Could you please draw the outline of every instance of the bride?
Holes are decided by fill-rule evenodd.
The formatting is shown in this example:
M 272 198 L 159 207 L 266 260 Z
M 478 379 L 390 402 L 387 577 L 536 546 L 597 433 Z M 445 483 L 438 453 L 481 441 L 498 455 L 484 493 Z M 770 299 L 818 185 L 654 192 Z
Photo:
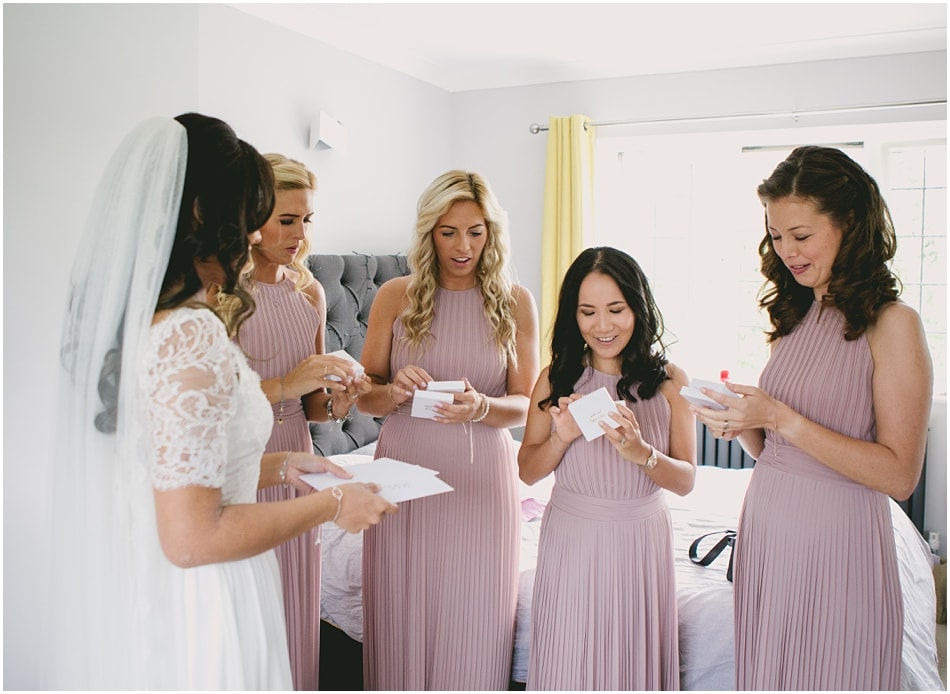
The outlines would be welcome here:
M 322 523 L 333 522 L 355 533 L 397 509 L 367 485 L 344 483 L 349 474 L 324 458 L 308 453 L 263 453 L 271 428 L 271 411 L 256 376 L 231 338 L 255 306 L 237 278 L 274 203 L 271 166 L 223 121 L 194 113 L 145 122 L 125 140 L 106 170 L 73 273 L 62 344 L 62 376 L 54 496 L 59 516 L 54 544 L 57 590 L 52 599 L 49 686 L 72 689 L 291 689 L 279 572 L 272 548 Z M 257 488 L 284 483 L 308 491 L 300 474 L 326 471 L 342 477 L 339 486 L 277 503 L 256 503 Z M 221 318 L 206 302 L 208 291 L 232 294 L 242 309 Z

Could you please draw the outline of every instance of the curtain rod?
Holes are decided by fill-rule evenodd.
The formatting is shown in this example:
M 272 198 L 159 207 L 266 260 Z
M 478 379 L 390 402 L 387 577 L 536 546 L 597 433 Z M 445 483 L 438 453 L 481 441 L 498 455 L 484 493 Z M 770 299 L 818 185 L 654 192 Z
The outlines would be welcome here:
M 834 114 L 920 107 L 946 105 L 946 99 L 937 99 L 920 101 L 846 107 L 827 109 L 805 109 L 794 111 L 780 111 L 672 118 L 649 119 L 641 120 L 634 119 L 607 121 L 588 121 L 584 127 L 606 127 L 620 125 L 624 125 L 697 122 L 719 120 L 734 120 L 764 118 L 780 116 L 792 116 L 796 121 L 800 115 L 811 115 Z M 549 130 L 549 127 L 534 123 L 529 126 L 529 131 L 533 134 Z

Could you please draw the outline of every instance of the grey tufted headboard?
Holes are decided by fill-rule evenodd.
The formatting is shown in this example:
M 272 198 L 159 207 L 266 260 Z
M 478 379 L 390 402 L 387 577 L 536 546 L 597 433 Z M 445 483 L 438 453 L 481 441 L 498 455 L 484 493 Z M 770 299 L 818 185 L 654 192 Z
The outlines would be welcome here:
M 366 255 L 354 253 L 349 255 L 312 255 L 307 258 L 307 266 L 326 291 L 327 315 L 325 348 L 328 353 L 342 348 L 359 361 L 362 352 L 371 305 L 379 286 L 395 277 L 409 274 L 407 259 L 400 255 Z M 350 452 L 376 440 L 382 421 L 359 413 L 353 408 L 351 420 L 341 426 L 329 423 L 309 424 L 315 452 L 325 456 Z

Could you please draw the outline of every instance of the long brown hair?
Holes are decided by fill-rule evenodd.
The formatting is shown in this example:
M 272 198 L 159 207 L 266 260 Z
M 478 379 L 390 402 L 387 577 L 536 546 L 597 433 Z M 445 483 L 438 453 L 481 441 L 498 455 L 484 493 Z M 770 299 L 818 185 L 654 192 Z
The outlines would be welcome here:
M 900 282 L 887 265 L 896 252 L 896 237 L 890 213 L 876 182 L 862 167 L 838 149 L 805 145 L 795 149 L 756 189 L 762 204 L 792 196 L 811 202 L 821 214 L 827 215 L 842 232 L 841 245 L 832 267 L 831 280 L 822 304 L 838 308 L 846 318 L 845 340 L 855 340 L 874 323 L 884 305 L 897 300 L 900 290 Z M 808 311 L 814 299 L 813 289 L 798 284 L 774 249 L 766 215 L 764 237 L 759 245 L 762 273 L 767 280 L 760 294 L 759 306 L 768 311 L 773 328 L 767 335 L 770 342 L 790 333 Z
M 274 206 L 274 181 L 271 166 L 251 145 L 239 139 L 230 127 L 220 119 L 189 112 L 176 118 L 187 130 L 188 144 L 187 165 L 176 236 L 157 304 L 158 309 L 174 308 L 190 301 L 202 286 L 193 261 L 215 258 L 222 268 L 225 279 L 219 291 L 237 297 L 239 309 L 224 319 L 230 335 L 236 334 L 242 322 L 253 313 L 255 303 L 240 281 L 240 274 L 249 257 L 248 234 L 260 228 L 268 219 Z

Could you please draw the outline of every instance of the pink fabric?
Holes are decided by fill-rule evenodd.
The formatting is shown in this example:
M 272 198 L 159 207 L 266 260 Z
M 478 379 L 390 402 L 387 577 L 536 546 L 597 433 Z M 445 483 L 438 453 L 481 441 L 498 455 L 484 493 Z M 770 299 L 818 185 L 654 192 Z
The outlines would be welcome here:
M 764 450 L 755 467 L 742 510 L 734 559 L 737 688 L 766 690 L 897 690 L 900 686 L 903 611 L 893 531 L 887 497 L 833 471 L 769 431 Z M 871 387 L 873 364 L 866 338 L 846 342 L 843 337 L 844 319 L 841 313 L 815 304 L 794 331 L 779 342 L 761 377 L 762 388 L 812 421 L 851 437 L 873 441 L 875 432 Z
M 622 459 L 604 436 L 589 443 L 582 437 L 572 443 L 555 472 L 555 485 L 542 522 L 532 606 L 532 626 L 527 688 L 549 690 L 675 690 L 679 688 L 677 613 L 670 514 L 662 490 L 637 466 Z M 640 423 L 644 438 L 660 452 L 669 452 L 670 406 L 659 393 L 649 400 L 628 403 Z M 587 368 L 574 390 L 586 394 L 604 386 L 615 399 L 617 378 Z
M 369 690 L 505 690 L 509 683 L 517 593 L 520 507 L 518 503 L 515 451 L 509 432 L 480 423 L 446 425 L 408 416 L 409 402 L 385 420 L 375 454 L 435 469 L 455 491 L 401 504 L 400 512 L 364 532 L 363 575 L 364 623 L 364 685 Z M 468 378 L 474 388 L 490 396 L 503 396 L 506 388 L 506 365 L 493 345 L 483 311 L 482 297 L 477 289 L 459 292 L 438 290 L 431 340 L 423 354 L 410 353 L 401 341 L 402 323 L 395 321 L 391 373 L 409 363 L 423 367 L 436 381 Z
M 314 353 L 316 336 L 320 325 L 319 314 L 306 297 L 296 290 L 289 279 L 276 284 L 254 283 L 253 295 L 258 309 L 241 327 L 239 343 L 246 354 L 250 365 L 264 380 L 286 374 L 307 356 Z M 290 657 L 295 690 L 317 690 L 319 677 L 320 589 L 320 547 L 316 544 L 319 528 L 307 532 L 277 547 L 276 552 L 281 572 Z M 289 451 L 313 452 L 312 441 L 300 399 L 286 400 L 282 409 L 283 423 L 277 423 L 282 406 L 273 403 L 274 423 L 266 452 Z M 285 500 L 298 496 L 292 487 L 277 485 L 258 491 L 258 500 L 262 502 Z

